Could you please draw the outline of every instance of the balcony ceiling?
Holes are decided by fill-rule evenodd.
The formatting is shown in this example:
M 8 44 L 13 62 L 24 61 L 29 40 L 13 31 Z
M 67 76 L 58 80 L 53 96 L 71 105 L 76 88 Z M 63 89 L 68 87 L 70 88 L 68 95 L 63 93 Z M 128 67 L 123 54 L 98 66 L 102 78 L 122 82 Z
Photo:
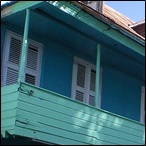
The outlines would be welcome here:
M 66 13 L 48 3 L 45 4 L 40 7 L 32 10 L 31 9 L 30 14 L 29 37 L 34 34 L 46 40 L 51 40 L 55 42 L 61 43 L 61 44 L 72 48 L 76 50 L 92 56 L 94 58 L 96 58 L 96 49 L 97 43 L 104 43 L 103 47 L 102 48 L 106 50 L 107 49 L 111 48 L 115 50 L 125 54 L 132 58 L 137 60 L 142 63 L 144 63 L 144 56 L 142 56 L 116 41 L 100 32 L 91 27 L 77 19 Z M 18 12 L 3 18 L 3 22 L 11 25 L 17 29 L 18 30 L 22 30 L 24 29 L 25 19 L 25 10 Z

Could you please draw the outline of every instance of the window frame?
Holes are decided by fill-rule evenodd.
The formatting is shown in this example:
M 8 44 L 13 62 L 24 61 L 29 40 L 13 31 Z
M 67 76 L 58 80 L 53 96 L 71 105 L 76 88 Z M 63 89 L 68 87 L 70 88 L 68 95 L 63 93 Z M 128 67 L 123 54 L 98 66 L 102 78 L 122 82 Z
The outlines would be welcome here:
M 6 82 L 7 74 L 6 76 L 7 70 L 7 69 L 9 66 L 14 69 L 18 70 L 18 74 L 19 76 L 19 71 L 20 65 L 13 64 L 12 62 L 8 62 L 10 50 L 10 47 L 11 37 L 15 38 L 19 40 L 23 41 L 23 36 L 12 31 L 8 30 L 6 30 L 5 40 L 4 44 L 4 48 L 2 61 L 1 76 L 1 86 L 6 86 Z M 38 42 L 28 38 L 28 43 L 26 57 L 27 59 L 28 48 L 29 44 L 34 46 L 37 47 L 38 51 L 37 62 L 37 70 L 35 71 L 30 69 L 26 67 L 27 60 L 26 58 L 25 67 L 25 75 L 28 74 L 32 75 L 36 77 L 35 84 L 35 86 L 40 86 L 40 82 L 41 68 L 42 60 L 43 48 L 43 44 L 42 44 Z M 24 75 L 24 79 L 25 81 L 25 77 Z M 20 54 L 21 56 L 21 53 Z
M 142 86 L 141 91 L 141 100 L 140 113 L 140 122 L 144 124 L 146 123 L 144 123 L 145 113 L 145 86 Z
M 85 72 L 86 72 L 85 75 L 85 88 L 83 89 L 84 93 L 88 98 L 84 99 L 83 103 L 89 104 L 89 95 L 93 95 L 95 93 L 94 91 L 90 91 L 90 82 L 91 72 L 93 69 L 96 73 L 96 65 L 93 64 L 89 62 L 75 56 L 74 57 L 73 67 L 72 74 L 72 84 L 71 93 L 71 97 L 76 100 L 75 98 L 76 90 L 77 72 L 77 65 L 79 64 L 85 66 L 87 68 Z M 98 108 L 102 107 L 101 106 L 101 95 L 102 87 L 101 89 L 102 85 L 102 76 L 103 70 L 100 66 L 100 81 L 99 85 L 100 83 L 99 89 L 98 104 Z

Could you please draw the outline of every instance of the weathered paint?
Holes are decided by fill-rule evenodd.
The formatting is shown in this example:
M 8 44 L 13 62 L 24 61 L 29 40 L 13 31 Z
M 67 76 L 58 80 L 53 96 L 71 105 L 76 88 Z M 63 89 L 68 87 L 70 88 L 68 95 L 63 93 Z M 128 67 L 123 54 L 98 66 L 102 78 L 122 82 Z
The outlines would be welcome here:
M 26 84 L 22 84 L 18 99 L 17 112 L 16 117 L 15 115 L 16 120 L 14 132 L 13 134 L 41 140 L 58 144 L 118 144 L 144 144 L 144 125 L 129 119 L 111 113 L 103 110 L 100 110 L 82 103 L 76 101 L 64 96 L 54 93 L 53 92 L 32 86 L 25 83 Z M 32 96 L 26 94 L 25 90 L 30 90 L 34 91 Z
M 140 121 L 140 106 L 141 88 L 143 84 L 144 83 L 126 74 L 113 69 L 112 67 L 104 66 L 103 69 L 102 96 L 101 108 L 111 112 L 133 119 L 137 121 Z
M 30 10 L 28 9 L 26 9 L 26 17 L 24 31 L 23 40 L 22 44 L 22 48 L 20 62 L 20 67 L 19 71 L 18 82 L 26 80 L 25 79 L 25 71 L 24 73 L 25 68 L 26 56 L 27 50 L 28 40 L 28 36 L 29 24 Z
M 101 55 L 101 44 L 98 44 L 97 47 L 97 51 L 96 64 L 96 78 L 95 91 L 95 107 L 99 106 L 98 105 L 98 101 L 100 88 L 99 89 L 100 77 L 100 63 L 101 59 L 100 61 Z

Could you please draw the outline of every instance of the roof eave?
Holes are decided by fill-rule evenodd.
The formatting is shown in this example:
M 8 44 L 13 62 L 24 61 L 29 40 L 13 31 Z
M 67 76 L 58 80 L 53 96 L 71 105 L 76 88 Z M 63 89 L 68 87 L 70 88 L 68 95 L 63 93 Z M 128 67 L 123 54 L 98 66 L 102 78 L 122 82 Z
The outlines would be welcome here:
M 12 9 L 11 11 L 7 13 L 4 17 L 26 9 L 29 8 L 35 8 L 40 6 L 41 5 L 46 3 L 47 2 L 58 8 L 62 11 L 64 11 L 65 10 L 61 9 L 62 6 L 70 8 L 75 13 L 71 14 L 73 12 L 65 12 L 68 13 L 70 15 L 94 28 L 108 36 L 114 39 L 120 43 L 122 43 L 133 50 L 144 56 L 145 56 L 145 51 L 143 48 L 145 45 L 145 38 L 141 37 L 140 35 L 136 35 L 122 27 L 117 24 L 102 14 L 87 6 L 80 3 L 76 1 L 31 1 L 31 3 L 27 3 L 26 7 L 22 5 L 25 2 L 23 1 L 19 1 L 19 4 L 18 2 L 14 3 L 11 3 L 11 5 L 7 7 L 5 6 L 6 7 L 2 10 L 4 11 L 10 8 Z M 104 31 L 99 28 L 98 28 L 96 23 L 102 23 L 106 25 L 102 26 L 107 29 L 107 26 L 112 30 L 108 31 Z M 134 49 L 133 48 L 134 45 L 131 45 L 131 43 L 137 45 L 139 49 L 138 50 Z M 126 36 L 131 39 L 128 40 L 132 43 L 127 42 L 127 40 L 125 40 L 124 36 Z M 116 34 L 120 34 L 118 35 L 122 38 L 121 39 L 117 39 L 115 35 Z M 84 14 L 88 15 L 88 18 L 85 18 Z M 89 23 L 89 20 L 91 20 L 93 24 Z M 56 5 L 55 2 L 56 2 L 60 3 Z M 22 6 L 20 7 L 19 7 L 20 5 Z M 137 42 L 138 44 L 135 43 Z M 132 40 L 134 41 L 131 41 Z
M 145 46 L 145 38 L 142 36 L 136 33 L 131 32 L 125 28 L 120 26 L 120 25 L 115 23 L 114 21 L 109 18 L 107 18 L 104 14 L 100 13 L 99 12 L 95 10 L 90 7 L 76 1 L 69 1 L 72 3 L 76 5 L 77 6 L 81 7 L 81 9 L 85 11 L 97 19 L 108 25 L 114 29 L 119 31 L 125 35 L 140 43 Z

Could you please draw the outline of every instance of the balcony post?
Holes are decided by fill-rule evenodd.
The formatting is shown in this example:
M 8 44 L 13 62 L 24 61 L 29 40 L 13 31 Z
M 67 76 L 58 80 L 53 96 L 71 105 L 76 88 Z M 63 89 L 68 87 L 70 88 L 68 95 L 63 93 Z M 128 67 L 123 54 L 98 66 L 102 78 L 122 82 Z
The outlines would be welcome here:
M 98 107 L 98 101 L 99 95 L 99 91 L 100 87 L 99 89 L 100 77 L 100 62 L 101 48 L 101 44 L 98 44 L 97 46 L 97 50 L 96 63 L 96 76 L 95 89 L 95 107 Z
M 22 48 L 20 62 L 19 74 L 18 79 L 18 83 L 19 85 L 20 81 L 25 81 L 25 70 L 26 56 L 27 51 L 28 39 L 28 34 L 29 24 L 30 10 L 28 9 L 26 9 L 26 13 L 25 24 L 23 37 Z

